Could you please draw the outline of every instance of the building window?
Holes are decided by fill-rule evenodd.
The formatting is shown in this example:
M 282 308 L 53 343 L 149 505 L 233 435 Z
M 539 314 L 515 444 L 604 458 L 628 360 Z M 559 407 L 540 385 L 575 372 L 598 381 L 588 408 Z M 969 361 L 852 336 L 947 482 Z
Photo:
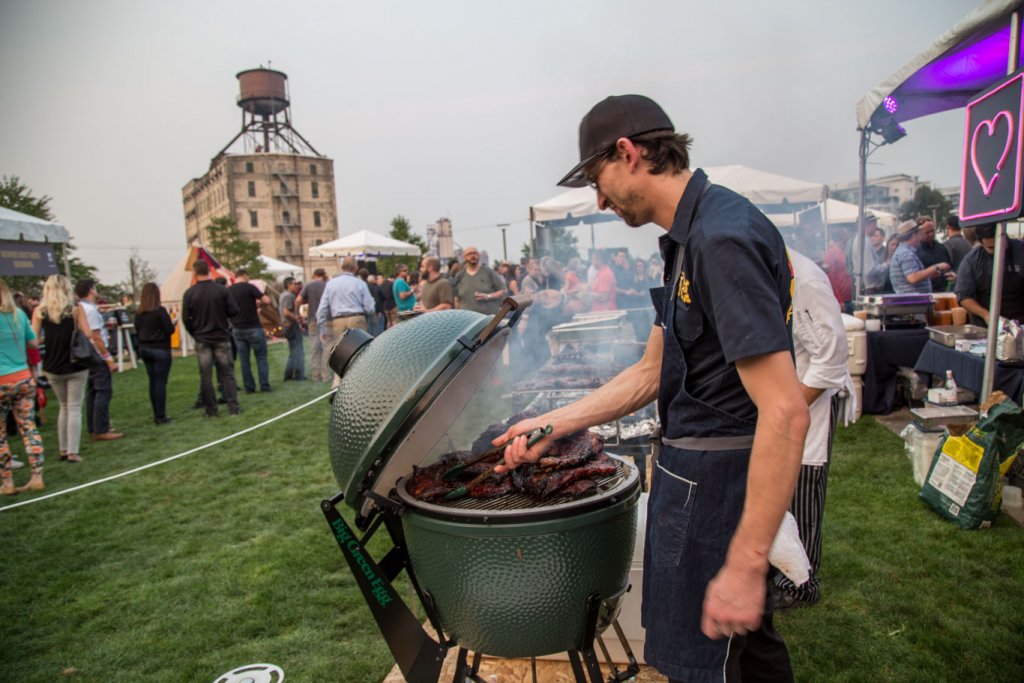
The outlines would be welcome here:
M 288 188 L 285 182 L 281 180 L 280 187 L 280 192 L 283 194 L 287 195 L 288 193 Z
M 287 253 L 292 253 L 292 242 L 289 240 L 285 240 L 284 245 L 286 254 Z
M 318 183 L 314 181 L 311 184 L 311 194 L 312 198 L 318 198 L 319 194 Z
M 255 181 L 248 181 L 247 185 L 248 197 L 256 197 L 255 186 Z
M 291 225 L 291 221 L 290 212 L 286 210 L 283 213 L 283 223 L 286 225 Z
M 258 216 L 257 211 L 251 210 L 249 211 L 250 227 L 258 227 Z
M 321 216 L 320 211 L 314 211 L 313 213 L 314 227 L 321 227 Z
M 253 164 L 252 162 L 246 162 L 245 165 L 245 169 L 246 173 L 253 173 L 254 169 Z
M 320 239 L 316 239 L 315 242 L 316 246 L 322 245 L 323 243 L 324 242 Z
M 314 176 L 318 175 L 318 169 L 316 165 L 311 163 L 310 168 L 310 174 Z

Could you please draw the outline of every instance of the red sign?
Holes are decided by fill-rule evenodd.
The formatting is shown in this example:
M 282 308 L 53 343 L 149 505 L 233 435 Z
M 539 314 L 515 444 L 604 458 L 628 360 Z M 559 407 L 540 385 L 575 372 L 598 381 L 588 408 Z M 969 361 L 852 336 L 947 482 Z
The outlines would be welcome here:
M 961 224 L 967 226 L 996 222 L 1016 218 L 1022 214 L 1022 155 L 1024 151 L 1024 130 L 1021 125 L 1024 120 L 1024 72 L 1019 72 L 984 91 L 967 104 L 962 172 L 960 210 Z

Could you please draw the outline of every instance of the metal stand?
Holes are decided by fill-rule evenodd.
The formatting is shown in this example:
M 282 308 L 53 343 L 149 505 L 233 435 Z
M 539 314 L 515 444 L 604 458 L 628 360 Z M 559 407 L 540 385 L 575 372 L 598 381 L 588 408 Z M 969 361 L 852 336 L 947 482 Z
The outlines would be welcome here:
M 336 509 L 345 496 L 340 492 L 321 502 L 321 509 L 380 630 L 399 667 L 408 683 L 438 683 L 447 651 L 457 644 L 445 638 L 433 596 L 419 586 L 410 563 L 400 519 L 400 505 L 379 499 L 380 513 L 366 525 L 366 533 L 360 539 Z M 639 673 L 639 666 L 617 621 L 618 601 L 609 602 L 595 594 L 588 598 L 586 606 L 586 624 L 582 644 L 567 653 L 576 683 L 617 683 L 628 680 Z M 432 639 L 394 588 L 392 582 L 404 569 L 439 640 Z M 474 653 L 470 662 L 468 650 L 459 646 L 454 683 L 485 683 L 478 675 L 483 653 Z M 612 661 L 600 633 L 609 626 L 613 628 L 630 662 L 621 672 Z M 366 544 L 381 525 L 385 525 L 394 545 L 378 564 L 367 551 Z M 603 677 L 594 647 L 596 641 L 612 674 L 607 679 Z M 536 683 L 536 668 L 534 663 L 533 678 Z
M 117 348 L 118 372 L 124 372 L 124 352 L 126 348 L 128 352 L 132 369 L 136 369 L 137 365 L 135 352 L 131 342 L 131 333 L 135 328 L 133 324 L 127 324 L 125 325 L 119 325 L 117 329 Z

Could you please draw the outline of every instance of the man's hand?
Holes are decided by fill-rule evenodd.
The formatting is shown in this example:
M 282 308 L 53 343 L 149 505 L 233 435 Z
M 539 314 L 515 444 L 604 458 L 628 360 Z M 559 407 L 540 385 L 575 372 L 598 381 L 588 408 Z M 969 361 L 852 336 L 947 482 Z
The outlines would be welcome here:
M 702 632 L 710 639 L 715 640 L 733 635 L 744 635 L 758 628 L 761 622 L 766 595 L 766 585 L 767 565 L 762 569 L 755 566 L 739 568 L 726 564 L 708 585 L 705 595 L 701 628 Z
M 521 421 L 512 426 L 503 434 L 492 441 L 492 445 L 498 446 L 514 439 L 505 450 L 504 464 L 494 468 L 497 473 L 502 474 L 518 467 L 523 464 L 535 462 L 546 452 L 555 439 L 559 438 L 565 434 L 554 427 L 554 423 L 545 416 L 540 416 Z M 527 449 L 528 433 L 536 429 L 541 429 L 549 424 L 553 426 L 553 431 L 531 447 Z

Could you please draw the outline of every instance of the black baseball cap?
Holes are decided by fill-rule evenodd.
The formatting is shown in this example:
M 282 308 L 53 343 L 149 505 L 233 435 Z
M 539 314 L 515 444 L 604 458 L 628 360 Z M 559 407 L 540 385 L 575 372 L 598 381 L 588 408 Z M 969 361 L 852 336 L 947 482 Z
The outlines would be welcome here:
M 675 131 L 672 122 L 659 105 L 649 98 L 641 95 L 630 94 L 608 97 L 594 106 L 580 122 L 579 133 L 580 161 L 556 184 L 567 187 L 582 187 L 587 184 L 583 168 L 602 152 L 610 147 L 620 138 L 629 137 L 660 130 Z

